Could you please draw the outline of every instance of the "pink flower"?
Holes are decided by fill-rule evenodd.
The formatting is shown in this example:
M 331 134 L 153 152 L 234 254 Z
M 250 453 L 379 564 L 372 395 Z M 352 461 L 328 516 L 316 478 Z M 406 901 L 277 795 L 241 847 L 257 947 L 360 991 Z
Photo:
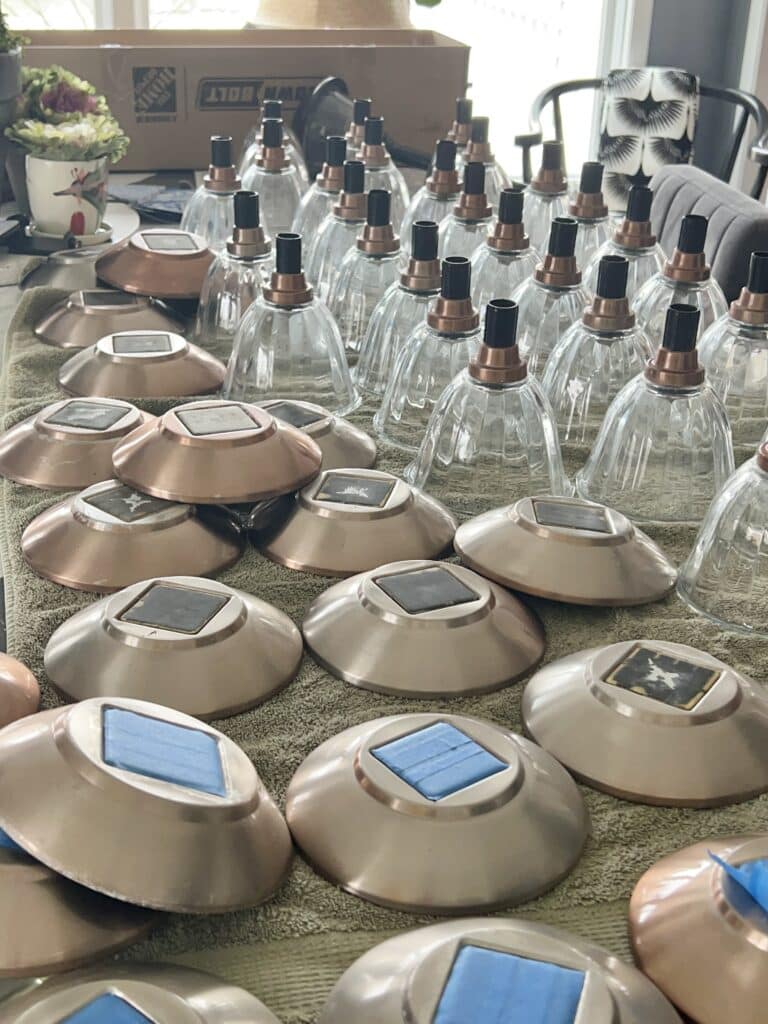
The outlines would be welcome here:
M 80 90 L 74 88 L 66 82 L 60 81 L 53 89 L 49 89 L 41 95 L 41 106 L 54 112 L 63 114 L 74 113 L 96 113 L 98 105 L 96 97 Z

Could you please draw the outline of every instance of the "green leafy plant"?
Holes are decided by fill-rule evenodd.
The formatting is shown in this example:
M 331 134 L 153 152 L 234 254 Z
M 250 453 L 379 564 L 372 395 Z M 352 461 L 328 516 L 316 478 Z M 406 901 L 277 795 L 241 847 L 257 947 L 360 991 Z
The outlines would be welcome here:
M 0 5 L 0 53 L 7 53 L 15 50 L 24 45 L 27 41 L 23 35 L 13 31 L 8 27 L 5 15 Z
M 7 137 L 21 146 L 32 156 L 50 160 L 83 161 L 106 157 L 113 163 L 125 155 L 130 141 L 116 120 L 109 115 L 86 113 L 76 121 L 71 120 L 56 124 L 28 118 L 18 120 L 4 131 Z
M 18 116 L 58 125 L 67 121 L 77 121 L 86 114 L 111 115 L 105 97 L 97 94 L 92 85 L 59 65 L 53 65 L 47 68 L 23 68 L 22 73 L 22 94 Z

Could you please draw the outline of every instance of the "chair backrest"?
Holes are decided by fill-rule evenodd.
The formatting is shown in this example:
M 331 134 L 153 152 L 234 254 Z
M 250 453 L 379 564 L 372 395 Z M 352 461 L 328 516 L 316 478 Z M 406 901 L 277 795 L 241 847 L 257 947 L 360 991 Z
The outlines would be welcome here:
M 694 166 L 665 166 L 654 175 L 650 183 L 654 193 L 651 218 L 654 230 L 663 249 L 669 254 L 676 246 L 681 220 L 684 215 L 692 213 L 703 215 L 709 219 L 706 244 L 706 254 L 714 275 L 730 302 L 737 297 L 747 279 L 750 255 L 754 251 L 768 251 L 768 208 L 730 185 Z
M 598 159 L 606 166 L 603 189 L 609 207 L 614 210 L 624 210 L 631 185 L 646 185 L 655 172 L 664 165 L 688 163 L 692 160 L 699 105 L 699 82 L 696 76 L 681 69 L 657 67 L 616 69 L 609 72 L 602 85 L 602 105 Z

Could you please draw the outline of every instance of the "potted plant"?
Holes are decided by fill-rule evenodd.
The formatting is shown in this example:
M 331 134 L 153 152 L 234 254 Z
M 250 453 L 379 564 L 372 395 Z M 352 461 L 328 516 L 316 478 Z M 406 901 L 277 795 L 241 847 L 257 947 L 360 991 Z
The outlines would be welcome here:
M 30 213 L 36 229 L 44 233 L 59 235 L 92 235 L 100 228 L 107 199 L 108 163 L 118 161 L 126 152 L 129 140 L 110 113 L 104 97 L 98 96 L 92 86 L 61 67 L 54 66 L 47 69 L 24 69 L 21 117 L 6 129 L 5 134 L 25 154 L 25 180 Z M 19 201 L 18 182 L 14 182 L 14 190 Z
M 16 103 L 21 92 L 22 82 L 22 46 L 25 41 L 23 37 L 9 29 L 4 13 L 0 6 L 0 123 L 3 127 L 11 122 L 16 115 Z

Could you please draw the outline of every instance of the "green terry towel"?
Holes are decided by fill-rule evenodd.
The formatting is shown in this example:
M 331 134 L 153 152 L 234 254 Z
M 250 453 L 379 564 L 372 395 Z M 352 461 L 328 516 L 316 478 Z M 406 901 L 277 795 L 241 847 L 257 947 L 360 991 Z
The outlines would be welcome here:
M 379 908 L 347 894 L 320 878 L 296 855 L 289 880 L 270 902 L 260 908 L 219 916 L 165 916 L 150 936 L 127 953 L 130 958 L 173 961 L 212 971 L 253 991 L 287 1024 L 314 1022 L 330 987 L 355 957 L 396 931 L 415 927 L 431 919 Z M 664 854 L 707 837 L 768 829 L 768 796 L 735 806 L 714 810 L 663 809 L 632 804 L 582 788 L 592 819 L 592 834 L 582 860 L 569 877 L 553 891 L 509 914 L 562 927 L 630 958 L 626 932 L 627 901 L 638 877 Z M 305 656 L 297 679 L 262 707 L 214 724 L 247 751 L 270 791 L 282 806 L 289 779 L 305 757 L 323 741 L 349 726 L 385 715 L 429 709 L 479 716 L 520 732 L 520 683 L 490 695 L 427 703 L 368 693 L 342 683 Z M 530 600 L 547 629 L 546 663 L 579 650 L 622 640 L 646 638 L 686 643 L 705 650 L 762 681 L 768 677 L 768 643 L 722 631 L 692 613 L 674 596 L 658 604 L 626 609 L 597 609 Z M 0 554 L 7 592 L 9 652 L 29 666 L 42 682 L 45 707 L 58 703 L 43 672 L 43 649 L 54 629 L 93 598 L 40 579 L 25 566 L 20 555 L 21 532 L 35 516 L 61 497 L 3 481 L 0 505 Z M 31 327 L 62 293 L 40 288 L 24 295 L 8 334 L 2 404 L 5 429 L 62 396 L 56 384 L 56 369 L 70 355 L 35 341 Z M 219 578 L 276 605 L 299 624 L 310 602 L 334 581 L 292 571 L 268 562 L 251 547 L 239 563 Z M 653 527 L 648 531 L 678 563 L 690 549 L 697 529 L 690 525 Z M 382 450 L 378 466 L 398 472 L 406 461 L 398 454 Z M 584 461 L 586 447 L 565 451 L 569 474 Z M 462 496 L 457 505 L 462 516 L 483 510 L 474 497 Z M 372 409 L 366 408 L 351 418 L 369 429 Z M 155 413 L 174 403 L 137 403 Z M 740 448 L 740 460 L 753 453 Z

